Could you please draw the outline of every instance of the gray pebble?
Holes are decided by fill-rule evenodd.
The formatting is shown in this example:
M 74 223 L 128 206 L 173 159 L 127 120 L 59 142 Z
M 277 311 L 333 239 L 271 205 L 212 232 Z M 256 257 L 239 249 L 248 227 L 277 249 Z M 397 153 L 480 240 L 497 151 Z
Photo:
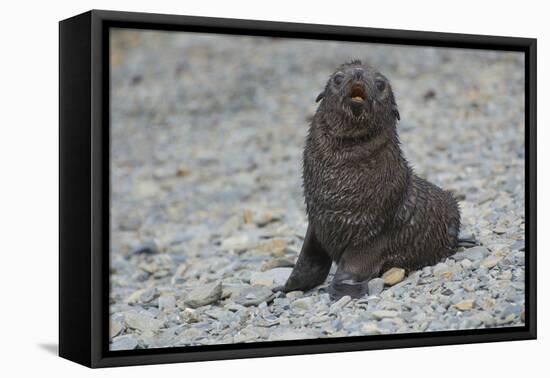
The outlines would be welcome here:
M 136 348 L 138 344 L 138 342 L 135 336 L 131 334 L 127 334 L 129 335 L 124 335 L 116 337 L 115 337 L 110 345 L 110 350 L 116 351 L 121 350 L 131 350 Z
M 474 246 L 476 247 L 469 248 L 462 252 L 457 253 L 452 257 L 456 260 L 459 261 L 466 258 L 470 260 L 480 260 L 484 258 L 489 255 L 490 251 L 485 247 L 481 246 Z
M 209 284 L 201 284 L 194 288 L 191 292 L 186 300 L 184 301 L 186 305 L 190 307 L 195 308 L 207 305 L 213 303 L 217 301 L 221 298 L 222 292 L 222 286 L 221 281 L 217 281 Z
M 154 287 L 147 290 L 141 294 L 139 299 L 141 303 L 146 303 L 150 302 L 158 297 L 159 295 L 158 289 L 155 287 Z
M 154 318 L 150 313 L 146 312 L 139 312 L 129 311 L 124 314 L 125 324 L 130 328 L 142 331 L 155 331 L 162 327 L 164 323 L 163 321 Z
M 384 280 L 381 278 L 374 278 L 368 282 L 368 294 L 372 296 L 373 295 L 377 295 L 381 293 L 383 291 L 384 287 Z
M 251 275 L 250 280 L 250 285 L 262 285 L 270 287 L 279 287 L 283 286 L 286 282 L 292 271 L 292 268 L 284 267 L 279 267 L 268 270 L 264 272 L 255 272 Z
M 292 302 L 291 301 L 290 308 L 295 309 L 307 311 L 311 310 L 314 305 L 314 303 L 313 298 L 309 297 L 307 297 L 303 298 L 297 299 Z
M 142 254 L 155 254 L 159 252 L 158 246 L 156 242 L 153 240 L 151 240 L 138 245 L 134 248 L 127 254 L 127 258 Z
M 341 297 L 338 301 L 334 302 L 330 307 L 329 313 L 333 314 L 336 313 L 346 306 L 351 300 L 351 297 L 346 295 L 346 296 Z
M 176 300 L 175 296 L 171 295 L 163 295 L 159 297 L 158 302 L 159 309 L 162 311 L 170 311 L 174 309 L 176 305 Z
M 274 298 L 274 294 L 268 287 L 264 286 L 251 286 L 253 287 L 248 287 L 242 290 L 237 298 L 235 298 L 235 302 L 241 305 L 246 306 L 256 306 L 263 302 L 270 302 Z

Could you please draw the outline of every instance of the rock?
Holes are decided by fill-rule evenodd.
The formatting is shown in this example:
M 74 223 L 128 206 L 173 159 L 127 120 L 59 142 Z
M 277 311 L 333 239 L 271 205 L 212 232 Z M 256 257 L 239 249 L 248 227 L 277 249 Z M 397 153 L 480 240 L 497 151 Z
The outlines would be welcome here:
M 493 231 L 496 235 L 497 234 L 501 235 L 506 233 L 507 231 L 506 227 L 498 226 L 493 229 Z
M 266 316 L 263 316 L 265 317 L 258 319 L 256 326 L 257 325 L 263 327 L 272 327 L 279 324 L 279 320 L 277 317 L 270 315 Z M 264 302 L 263 302 L 261 303 L 266 303 Z
M 174 176 L 175 166 L 161 165 L 153 171 L 153 178 L 157 180 L 163 180 Z
M 133 194 L 137 197 L 144 198 L 148 198 L 156 196 L 159 191 L 159 188 L 155 181 L 149 180 L 145 180 L 147 181 L 139 181 L 134 187 L 134 192 Z
M 495 299 L 491 298 L 486 298 L 481 306 L 484 310 L 488 311 L 489 310 L 495 305 L 496 301 Z
M 174 275 L 183 277 L 184 275 L 187 271 L 189 267 L 189 264 L 182 262 L 182 260 L 179 255 L 175 255 L 174 258 L 174 262 L 178 264 L 179 264 L 175 270 Z M 187 256 L 186 258 L 185 255 L 183 260 L 187 260 Z
M 445 328 L 445 325 L 440 321 L 436 319 L 435 319 L 430 322 L 429 329 L 431 331 L 437 331 L 441 330 Z
M 244 224 L 251 224 L 253 219 L 253 215 L 252 211 L 248 210 L 244 210 L 243 215 L 243 220 Z
M 242 291 L 243 290 L 250 286 L 243 284 L 235 284 L 229 283 L 224 281 L 224 282 L 222 286 L 222 299 L 233 298 L 237 297 Z
M 470 248 L 462 252 L 457 253 L 451 257 L 458 261 L 465 259 L 466 258 L 473 261 L 480 260 L 487 256 L 491 252 L 489 252 L 488 248 L 481 246 L 476 246 L 471 248 Z
M 399 314 L 397 311 L 387 310 L 376 310 L 375 312 L 374 310 L 371 314 L 374 318 L 379 320 L 385 318 L 394 318 Z
M 330 333 L 330 337 L 344 337 L 348 336 L 349 333 L 345 330 L 342 330 L 338 331 Z
M 502 257 L 494 255 L 493 255 L 491 256 L 490 256 L 481 261 L 480 266 L 485 268 L 490 269 L 497 265 L 500 260 L 502 259 Z
M 525 242 L 524 240 L 521 240 L 517 241 L 510 247 L 512 251 L 524 251 L 525 249 Z
M 142 331 L 155 331 L 163 326 L 164 322 L 158 319 L 153 318 L 149 313 L 145 312 L 137 312 L 129 311 L 124 314 L 124 319 L 127 327 L 135 329 Z
M 272 290 L 265 286 L 261 286 L 257 285 L 259 286 L 254 286 L 243 289 L 235 299 L 235 302 L 241 305 L 246 306 L 256 306 L 263 302 L 269 303 L 274 297 Z
M 290 320 L 288 316 L 282 315 L 284 316 L 280 316 L 278 320 L 279 320 L 279 324 L 282 326 L 288 326 L 290 324 Z
M 199 286 L 192 290 L 192 291 L 184 302 L 188 306 L 192 308 L 196 308 L 204 306 L 213 303 L 217 301 L 221 298 L 222 292 L 222 286 L 221 281 L 217 281 L 212 283 Z
M 249 326 L 239 331 L 234 337 L 234 343 L 242 343 L 254 341 L 260 337 L 260 334 L 258 329 L 251 326 Z
M 126 217 L 128 218 L 121 219 L 119 222 L 119 229 L 122 231 L 135 231 L 139 229 L 141 225 L 141 220 L 135 217 Z
M 292 301 L 290 307 L 293 309 L 297 309 L 301 310 L 308 311 L 312 309 L 314 305 L 313 300 L 311 297 L 304 297 L 306 298 L 302 298 Z
M 286 241 L 282 239 L 274 239 L 267 242 L 258 245 L 255 249 L 259 252 L 269 253 L 276 256 L 283 256 L 287 245 Z
M 230 302 L 226 304 L 225 303 L 224 308 L 225 310 L 235 312 L 242 311 L 246 309 L 247 308 L 239 304 L 232 302 Z
M 292 268 L 276 268 L 263 272 L 256 272 L 251 275 L 250 281 L 251 285 L 262 285 L 270 287 L 276 287 L 283 286 L 286 282 L 292 271 Z
M 287 292 L 286 295 L 286 297 L 291 299 L 294 298 L 298 298 L 303 296 L 303 291 L 296 290 L 296 291 Z
M 389 270 L 382 275 L 382 278 L 385 284 L 385 285 L 392 286 L 400 282 L 404 279 L 405 275 L 405 270 L 403 269 L 394 267 Z
M 377 335 L 382 333 L 382 331 L 375 322 L 368 322 L 361 326 L 361 332 L 366 333 L 364 334 L 370 335 L 372 334 Z
M 336 313 L 342 309 L 348 304 L 349 304 L 351 300 L 350 296 L 347 295 L 342 297 L 337 301 L 335 302 L 330 306 L 329 313 L 333 314 Z
M 435 277 L 441 279 L 445 279 L 447 280 L 451 278 L 453 273 L 451 269 L 447 264 L 443 263 L 438 263 L 433 269 L 433 273 Z
M 137 303 L 140 299 L 141 295 L 147 290 L 144 289 L 139 289 L 127 297 L 125 301 L 127 302 L 125 303 L 132 304 Z
M 507 271 L 503 271 L 498 278 L 498 279 L 503 280 L 511 280 L 513 277 L 512 271 L 510 270 L 505 270 Z
M 178 340 L 178 336 L 176 335 L 176 331 L 173 326 L 173 328 L 161 331 L 157 334 L 147 335 L 144 338 L 142 334 L 143 343 L 147 345 L 150 348 L 155 348 L 164 347 L 168 345 L 173 345 Z
M 503 311 L 502 310 L 503 314 L 512 314 L 515 316 L 521 316 L 521 314 L 523 310 L 523 306 L 518 304 L 508 304 L 510 305 L 506 305 Z
M 512 322 L 516 319 L 516 315 L 514 314 L 503 314 L 503 315 L 497 318 L 496 321 L 497 325 L 503 325 L 508 324 Z
M 175 308 L 176 304 L 176 299 L 174 295 L 163 295 L 158 298 L 158 306 L 161 311 L 171 311 Z
M 269 334 L 269 340 L 272 341 L 302 340 L 305 339 L 317 338 L 320 336 L 312 330 L 306 329 L 308 328 L 302 329 L 296 329 L 284 327 L 277 327 L 273 332 Z
M 141 254 L 156 254 L 160 251 L 157 244 L 154 240 L 150 240 L 138 245 L 129 252 L 126 256 L 126 258 L 128 258 Z
M 113 319 L 110 322 L 110 338 L 112 339 L 120 334 L 124 329 L 124 325 L 122 321 L 118 321 Z
M 271 223 L 278 221 L 282 219 L 282 213 L 270 212 L 265 212 L 261 214 L 260 214 L 256 217 L 255 217 L 254 221 L 258 227 L 264 227 Z
M 282 258 L 277 258 L 264 262 L 262 265 L 260 269 L 263 272 L 272 269 L 277 268 L 281 268 L 294 267 L 294 262 L 288 259 Z
M 188 265 L 184 263 L 182 263 L 177 267 L 175 272 L 171 280 L 172 285 L 185 282 L 184 274 L 185 274 L 188 269 Z
M 158 297 L 159 295 L 158 289 L 155 287 L 153 287 L 149 289 L 140 294 L 139 301 L 142 303 L 147 303 Z
M 467 310 L 471 310 L 473 308 L 475 301 L 472 299 L 465 299 L 455 304 L 454 307 L 455 307 L 459 310 L 463 311 Z
M 228 238 L 222 241 L 221 245 L 222 249 L 227 250 L 233 250 L 238 251 L 245 250 L 250 248 L 250 237 L 246 234 L 242 234 L 240 235 L 236 235 Z
M 433 270 L 431 266 L 427 266 L 422 269 L 422 274 L 423 276 L 427 276 L 431 275 Z
M 473 266 L 472 261 L 467 258 L 465 258 L 460 262 L 461 266 L 465 269 L 469 269 Z
M 129 335 L 124 335 L 116 337 L 115 337 L 110 345 L 109 349 L 113 351 L 126 350 L 131 350 L 136 348 L 138 344 L 137 340 L 135 336 L 131 334 L 127 334 Z
M 230 235 L 240 229 L 241 223 L 241 218 L 237 216 L 233 216 L 226 221 L 219 227 L 218 232 L 220 235 L 226 237 Z
M 321 316 L 313 316 L 309 319 L 311 324 L 315 324 L 324 323 L 330 321 L 331 318 L 327 315 L 323 315 Z
M 475 313 L 472 317 L 478 322 L 484 324 L 488 327 L 494 325 L 495 321 L 493 317 L 488 313 L 484 311 L 483 312 L 479 312 Z
M 181 317 L 184 324 L 192 323 L 196 323 L 200 321 L 201 320 L 200 315 L 197 310 L 195 310 L 190 308 L 186 308 L 180 313 Z
M 381 293 L 383 291 L 385 282 L 384 279 L 380 278 L 374 278 L 369 281 L 367 285 L 368 287 L 368 292 L 369 296 L 373 295 L 377 295 Z
M 183 165 L 180 165 L 177 170 L 176 175 L 179 177 L 184 177 L 189 175 L 190 174 L 190 170 L 187 166 Z
M 169 269 L 159 269 L 153 273 L 153 277 L 157 279 L 163 278 L 169 276 L 171 273 Z

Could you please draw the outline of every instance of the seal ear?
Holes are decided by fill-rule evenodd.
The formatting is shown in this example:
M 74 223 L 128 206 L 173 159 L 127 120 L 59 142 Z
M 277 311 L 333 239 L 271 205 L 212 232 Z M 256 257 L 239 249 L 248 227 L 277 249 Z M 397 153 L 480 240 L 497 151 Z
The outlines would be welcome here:
M 400 116 L 395 99 L 392 95 L 391 102 L 391 112 L 393 115 L 397 120 L 400 120 Z
M 325 97 L 325 91 L 322 91 L 317 97 L 315 101 L 317 103 Z
M 392 113 L 397 120 L 400 120 L 400 116 L 399 112 L 397 108 L 397 106 L 392 106 Z

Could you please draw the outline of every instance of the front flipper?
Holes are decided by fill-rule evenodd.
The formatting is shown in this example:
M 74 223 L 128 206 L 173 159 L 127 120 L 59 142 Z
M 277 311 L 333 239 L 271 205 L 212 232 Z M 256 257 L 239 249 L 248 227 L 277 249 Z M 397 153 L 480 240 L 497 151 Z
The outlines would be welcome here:
M 309 225 L 305 236 L 303 246 L 295 266 L 284 287 L 285 292 L 297 290 L 305 291 L 310 289 L 323 283 L 329 272 L 332 262 L 332 260 L 316 238 L 313 226 Z

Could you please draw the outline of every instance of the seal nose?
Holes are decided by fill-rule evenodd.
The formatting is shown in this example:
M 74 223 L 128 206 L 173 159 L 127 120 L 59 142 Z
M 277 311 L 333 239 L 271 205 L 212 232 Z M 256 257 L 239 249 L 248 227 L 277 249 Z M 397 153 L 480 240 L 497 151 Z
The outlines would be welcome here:
M 362 80 L 363 78 L 363 69 L 361 68 L 356 68 L 353 73 L 353 78 L 356 80 Z

